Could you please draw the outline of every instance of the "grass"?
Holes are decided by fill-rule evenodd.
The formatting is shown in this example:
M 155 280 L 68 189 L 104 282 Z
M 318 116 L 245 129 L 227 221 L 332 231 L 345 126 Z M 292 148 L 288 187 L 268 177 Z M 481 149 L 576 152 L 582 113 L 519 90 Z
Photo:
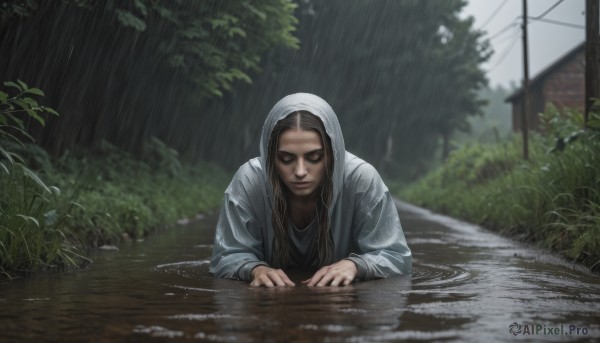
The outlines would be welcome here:
M 157 140 L 153 140 L 141 158 L 136 158 L 106 143 L 93 157 L 80 157 L 68 154 L 53 162 L 41 148 L 31 144 L 21 148 L 15 145 L 12 149 L 23 160 L 4 164 L 10 166 L 0 171 L 0 273 L 10 277 L 36 272 L 79 266 L 86 263 L 85 253 L 91 248 L 106 244 L 116 244 L 123 240 L 142 237 L 152 232 L 169 226 L 182 218 L 188 218 L 215 208 L 220 203 L 229 175 L 213 165 L 205 164 L 193 166 L 180 163 L 176 153 Z M 31 170 L 24 165 L 32 166 Z
M 69 208 L 64 208 L 58 199 L 60 191 L 55 187 L 48 187 L 30 170 L 19 163 L 14 163 L 7 172 L 0 174 L 0 185 L 2 192 L 0 199 L 0 271 L 6 275 L 11 271 L 20 271 L 28 269 L 46 269 L 52 267 L 57 263 L 64 263 L 75 264 L 80 257 L 73 247 L 69 245 L 65 232 L 65 224 L 69 217 Z
M 221 169 L 209 164 L 190 166 L 181 163 L 176 152 L 157 139 L 151 139 L 141 156 L 133 156 L 106 143 L 97 151 L 83 151 L 79 154 L 67 153 L 57 160 L 51 160 L 44 150 L 34 144 L 24 144 L 34 140 L 26 131 L 28 121 L 45 125 L 44 115 L 59 116 L 56 111 L 37 102 L 45 96 L 42 90 L 30 87 L 21 80 L 4 82 L 7 91 L 0 90 L 0 275 L 10 278 L 22 274 L 80 266 L 90 260 L 84 256 L 87 249 L 106 244 L 115 244 L 122 240 L 141 237 L 157 229 L 166 227 L 181 218 L 194 216 L 215 207 L 220 203 L 224 189 L 229 178 Z
M 398 194 L 406 200 L 430 209 L 485 226 L 521 240 L 533 243 L 557 252 L 570 259 L 584 264 L 594 271 L 600 271 L 600 132 L 592 130 L 584 131 L 572 130 L 577 127 L 573 119 L 560 117 L 554 112 L 543 118 L 545 135 L 535 134 L 531 136 L 529 161 L 522 160 L 520 140 L 516 138 L 497 144 L 468 144 L 453 152 L 445 164 L 427 175 L 418 182 L 403 189 Z

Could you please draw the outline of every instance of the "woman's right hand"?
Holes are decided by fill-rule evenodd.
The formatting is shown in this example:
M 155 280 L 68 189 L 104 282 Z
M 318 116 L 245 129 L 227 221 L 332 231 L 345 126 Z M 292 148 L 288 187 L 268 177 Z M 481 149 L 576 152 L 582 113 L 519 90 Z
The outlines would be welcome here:
M 263 286 L 267 287 L 284 286 L 296 286 L 281 269 L 274 269 L 263 265 L 259 265 L 253 269 L 251 273 L 252 279 L 251 286 Z

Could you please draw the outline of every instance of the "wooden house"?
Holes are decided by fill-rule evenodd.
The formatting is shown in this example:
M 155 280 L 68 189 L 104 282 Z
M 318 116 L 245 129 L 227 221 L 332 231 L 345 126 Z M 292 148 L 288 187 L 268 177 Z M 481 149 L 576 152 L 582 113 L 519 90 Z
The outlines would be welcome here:
M 581 110 L 584 108 L 585 90 L 585 41 L 568 52 L 545 69 L 532 78 L 529 85 L 529 115 L 527 119 L 527 125 L 530 130 L 536 130 L 539 125 L 539 118 L 538 114 L 545 111 L 548 104 L 553 104 L 557 109 L 568 108 L 575 108 Z M 521 118 L 523 95 L 523 90 L 521 87 L 505 99 L 506 102 L 512 103 L 512 121 L 513 131 L 520 131 L 521 125 Z

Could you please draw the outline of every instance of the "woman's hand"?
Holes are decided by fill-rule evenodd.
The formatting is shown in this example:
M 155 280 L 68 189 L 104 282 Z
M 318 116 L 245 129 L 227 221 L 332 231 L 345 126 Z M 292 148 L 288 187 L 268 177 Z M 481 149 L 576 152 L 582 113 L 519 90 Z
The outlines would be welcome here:
M 314 286 L 321 287 L 329 285 L 334 286 L 339 286 L 341 285 L 346 286 L 352 283 L 357 274 L 357 268 L 355 263 L 349 260 L 341 260 L 338 262 L 324 267 L 319 270 L 309 279 L 301 282 L 310 287 Z
M 268 287 L 283 286 L 296 286 L 281 269 L 275 269 L 265 266 L 259 265 L 253 269 L 251 273 L 252 279 L 251 286 L 264 286 Z

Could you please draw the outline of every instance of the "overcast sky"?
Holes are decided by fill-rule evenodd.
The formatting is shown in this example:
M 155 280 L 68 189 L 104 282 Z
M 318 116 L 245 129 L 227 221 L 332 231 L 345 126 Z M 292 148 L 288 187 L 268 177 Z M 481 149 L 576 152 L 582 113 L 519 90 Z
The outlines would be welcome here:
M 488 62 L 483 66 L 487 73 L 491 86 L 501 85 L 508 86 L 512 80 L 520 86 L 523 75 L 523 63 L 521 26 L 522 4 L 523 0 L 468 0 L 468 4 L 464 10 L 463 16 L 473 16 L 475 20 L 475 28 L 484 30 L 491 42 L 494 53 Z M 539 21 L 531 21 L 528 27 L 529 51 L 529 74 L 533 77 L 563 55 L 585 40 L 585 29 L 577 28 Z M 585 27 L 585 0 L 528 0 L 528 16 L 538 17 L 558 3 L 556 7 L 543 16 L 543 20 L 551 20 Z

